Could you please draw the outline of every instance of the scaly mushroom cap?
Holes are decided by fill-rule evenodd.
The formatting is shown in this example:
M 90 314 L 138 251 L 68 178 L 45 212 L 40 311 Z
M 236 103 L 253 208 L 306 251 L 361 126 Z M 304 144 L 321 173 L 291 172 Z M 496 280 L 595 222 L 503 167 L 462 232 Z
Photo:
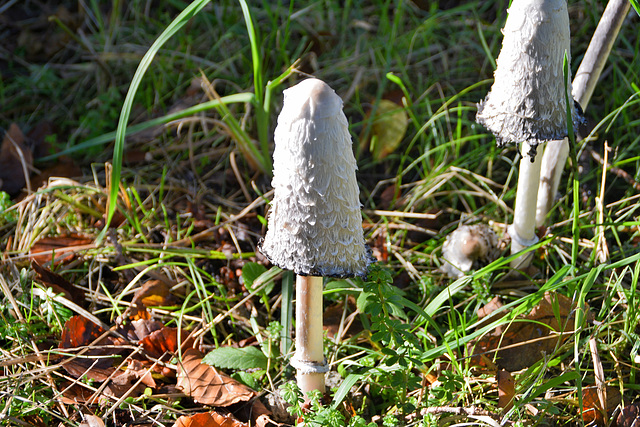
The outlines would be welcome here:
M 317 79 L 308 79 L 284 91 L 284 102 L 275 131 L 274 172 L 272 183 L 274 194 L 268 219 L 268 230 L 260 248 L 273 264 L 301 275 L 332 277 L 365 276 L 372 258 L 363 238 L 361 208 L 355 172 L 357 168 L 348 127 L 348 122 L 342 110 L 342 100 L 327 84 Z
M 566 93 L 571 100 L 571 75 L 566 92 L 563 74 L 563 64 L 565 52 L 570 60 L 570 28 L 566 0 L 513 0 L 503 32 L 504 36 L 502 49 L 497 60 L 497 68 L 494 74 L 495 80 L 490 92 L 482 103 L 478 104 L 477 122 L 483 125 L 495 135 L 498 145 L 527 141 L 534 147 L 545 141 L 561 139 L 567 136 L 566 109 Z M 574 124 L 577 125 L 580 119 L 573 102 L 571 106 Z

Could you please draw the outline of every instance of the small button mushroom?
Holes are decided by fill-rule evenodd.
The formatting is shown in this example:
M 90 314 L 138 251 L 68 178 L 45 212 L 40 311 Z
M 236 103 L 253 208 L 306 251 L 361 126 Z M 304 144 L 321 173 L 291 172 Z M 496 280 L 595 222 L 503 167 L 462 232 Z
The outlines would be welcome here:
M 478 266 L 478 261 L 490 261 L 494 258 L 498 243 L 498 239 L 494 231 L 488 226 L 484 224 L 479 224 L 475 225 L 463 225 L 448 235 L 443 246 L 443 258 L 445 262 L 441 267 L 441 271 L 445 273 L 450 277 L 456 279 L 462 277 L 473 268 Z

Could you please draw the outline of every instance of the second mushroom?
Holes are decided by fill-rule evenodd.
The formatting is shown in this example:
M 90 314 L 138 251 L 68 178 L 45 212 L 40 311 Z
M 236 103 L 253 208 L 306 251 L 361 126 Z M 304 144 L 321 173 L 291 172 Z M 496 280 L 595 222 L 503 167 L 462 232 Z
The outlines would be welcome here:
M 357 167 L 346 117 L 343 112 L 341 98 L 323 81 L 311 77 L 284 91 L 284 102 L 275 131 L 274 172 L 272 183 L 274 194 L 268 219 L 268 231 L 259 249 L 274 265 L 296 272 L 296 351 L 291 363 L 297 370 L 298 385 L 305 396 L 312 390 L 325 391 L 324 376 L 328 369 L 323 352 L 323 277 L 342 277 L 365 276 L 372 257 L 363 237 L 361 206 L 355 172 Z
M 536 155 L 537 146 L 547 141 L 565 138 L 568 132 L 566 98 L 571 99 L 571 75 L 564 77 L 563 68 L 565 54 L 570 60 L 570 36 L 569 19 L 566 0 L 513 0 L 503 32 L 504 36 L 502 48 L 497 61 L 494 84 L 485 100 L 479 104 L 476 120 L 487 128 L 495 135 L 498 145 L 506 143 L 519 143 L 521 156 L 513 223 L 509 228 L 512 255 L 537 242 L 535 231 L 535 212 L 540 173 L 541 155 Z M 514 259 L 511 265 L 515 268 L 523 268 L 529 265 L 531 256 L 522 256 Z M 580 120 L 573 102 L 570 107 L 574 126 Z

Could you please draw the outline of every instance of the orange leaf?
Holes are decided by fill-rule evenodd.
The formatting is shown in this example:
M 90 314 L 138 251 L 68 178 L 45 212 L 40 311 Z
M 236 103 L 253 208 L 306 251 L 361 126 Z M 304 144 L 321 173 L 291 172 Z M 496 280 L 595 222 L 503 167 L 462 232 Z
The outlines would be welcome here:
M 216 412 L 209 412 L 207 413 L 201 413 L 190 416 L 181 416 L 176 422 L 173 427 L 247 427 L 248 425 L 239 421 L 231 414 L 225 414 L 223 415 Z
M 162 280 L 147 280 L 135 294 L 132 301 L 132 305 L 142 304 L 146 307 L 153 306 L 170 306 L 176 304 L 177 299 L 170 291 L 170 286 L 163 281 Z
M 498 407 L 503 408 L 504 411 L 508 411 L 513 405 L 515 396 L 515 383 L 513 378 L 509 372 L 505 370 L 499 370 L 496 375 L 497 382 L 498 386 Z
M 147 354 L 151 357 L 156 358 L 160 358 L 166 352 L 172 354 L 178 352 L 178 329 L 176 328 L 163 327 L 162 329 L 154 331 L 140 341 Z M 180 334 L 180 338 L 182 343 L 182 348 L 185 349 L 193 347 L 193 339 L 188 339 L 189 332 L 182 330 Z
M 34 243 L 30 250 L 30 259 L 42 264 L 52 261 L 55 254 L 55 264 L 71 261 L 75 256 L 75 252 L 79 250 L 86 249 L 93 246 L 92 244 L 93 240 L 76 234 L 69 234 L 69 235 L 53 237 L 46 237 L 39 240 Z
M 114 372 L 113 363 L 117 361 L 113 356 L 119 355 L 123 350 L 113 347 L 122 344 L 123 340 L 109 336 L 99 339 L 106 331 L 100 326 L 79 315 L 75 315 L 65 323 L 59 347 L 71 353 L 74 349 L 94 344 L 88 350 L 82 349 L 83 357 L 70 359 L 63 362 L 63 367 L 68 373 L 77 378 L 83 376 L 98 381 L 104 381 Z
M 187 349 L 183 354 L 182 362 L 178 365 L 177 384 L 177 388 L 181 390 L 197 402 L 208 405 L 214 406 L 225 407 L 239 402 L 251 400 L 257 394 L 251 389 L 235 380 L 223 373 L 218 371 L 212 366 L 202 363 L 202 354 L 198 351 L 194 349 Z
M 605 418 L 603 409 L 598 394 L 597 387 L 585 387 L 583 390 L 583 395 L 582 399 L 583 405 L 583 410 L 582 415 L 585 423 L 594 423 L 599 426 L 604 426 L 607 424 Z M 607 419 L 618 405 L 621 401 L 620 391 L 616 387 L 606 386 L 606 405 Z
M 84 317 L 79 315 L 77 315 L 70 318 L 65 324 L 62 334 L 60 348 L 74 348 L 89 345 L 106 332 L 102 327 L 90 321 Z

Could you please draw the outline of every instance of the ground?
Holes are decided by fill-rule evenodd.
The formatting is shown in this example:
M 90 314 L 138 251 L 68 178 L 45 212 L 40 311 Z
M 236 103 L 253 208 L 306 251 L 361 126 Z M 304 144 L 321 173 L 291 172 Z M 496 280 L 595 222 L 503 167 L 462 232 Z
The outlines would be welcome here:
M 291 425 L 298 419 L 313 425 L 449 425 L 457 423 L 536 425 L 630 425 L 637 417 L 639 333 L 638 166 L 640 159 L 640 55 L 639 18 L 631 8 L 594 92 L 547 221 L 536 230 L 540 239 L 531 267 L 517 272 L 509 267 L 507 225 L 512 222 L 518 171 L 517 148 L 498 148 L 492 135 L 474 121 L 478 103 L 490 90 L 506 17 L 507 1 L 395 1 L 197 2 L 136 0 L 129 2 L 8 2 L 0 8 L 0 124 L 5 132 L 0 150 L 1 340 L 0 419 L 8 425 Z M 282 103 L 282 91 L 310 75 L 323 79 L 342 97 L 357 161 L 365 238 L 377 261 L 366 279 L 325 279 L 324 306 L 325 354 L 330 366 L 327 394 L 300 403 L 290 362 L 293 330 L 293 275 L 271 265 L 256 248 L 264 235 L 271 190 L 273 132 Z M 457 279 L 443 273 L 443 245 L 460 224 L 483 224 L 495 234 L 499 244 Z M 573 74 L 580 63 L 604 8 L 599 2 L 569 1 Z

